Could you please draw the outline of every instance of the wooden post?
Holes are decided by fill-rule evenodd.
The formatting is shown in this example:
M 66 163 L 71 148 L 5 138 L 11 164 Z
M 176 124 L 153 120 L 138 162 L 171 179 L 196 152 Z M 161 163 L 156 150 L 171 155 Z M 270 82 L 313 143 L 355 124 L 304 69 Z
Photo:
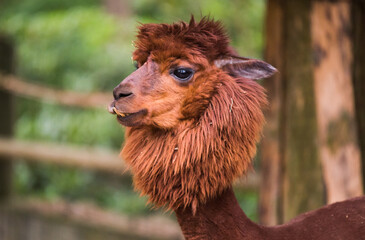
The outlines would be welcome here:
M 13 133 L 13 98 L 10 93 L 0 89 L 0 137 L 10 137 Z M 11 162 L 8 157 L 0 157 L 0 201 L 4 201 L 8 199 L 11 193 L 12 181 L 12 166 Z M 0 72 L 6 74 L 13 72 L 13 48 L 10 40 L 1 35 L 0 36 Z
M 272 171 L 276 176 L 272 180 L 276 182 L 277 187 L 271 184 L 269 196 L 276 202 L 268 204 L 271 200 L 261 201 L 261 209 L 270 209 L 271 215 L 277 211 L 277 219 L 272 215 L 268 220 L 260 219 L 264 223 L 269 224 L 285 222 L 303 212 L 320 207 L 324 204 L 324 190 L 317 141 L 317 131 L 313 71 L 310 16 L 311 8 L 311 1 L 303 0 L 269 0 L 267 17 L 267 47 L 266 54 L 268 61 L 278 67 L 279 73 L 274 80 L 273 87 L 269 88 L 269 97 L 276 105 L 271 108 L 268 121 L 272 119 L 276 121 L 265 133 L 272 132 L 268 140 L 264 134 L 263 157 L 267 157 L 266 151 L 265 146 L 270 146 L 270 141 L 275 143 L 273 152 L 279 160 L 269 161 L 273 159 L 263 159 L 265 166 L 263 170 L 263 178 L 266 178 L 265 171 Z M 263 183 L 261 193 L 265 192 L 267 186 Z
M 267 92 L 270 107 L 265 111 L 265 115 L 267 123 L 263 133 L 264 137 L 261 143 L 261 172 L 259 208 L 259 219 L 261 224 L 268 225 L 274 225 L 278 224 L 278 208 L 279 200 L 281 165 L 280 161 L 281 157 L 279 149 L 279 125 L 280 119 L 279 115 L 282 107 L 281 103 L 282 91 L 281 87 L 282 81 L 282 77 L 280 73 L 262 82 Z M 266 38 L 266 46 L 265 59 L 271 64 L 281 71 L 283 68 L 283 59 L 277 56 L 282 56 L 283 52 L 282 42 L 283 34 L 282 35 L 283 27 L 283 17 L 282 0 L 273 0 L 267 2 L 266 30 L 266 34 L 270 39 Z
M 283 177 L 283 199 L 282 220 L 285 222 L 300 214 L 309 210 L 318 208 L 324 204 L 324 190 L 322 180 L 322 175 L 318 151 L 315 101 L 314 88 L 311 36 L 310 31 L 311 23 L 310 19 L 311 1 L 305 0 L 291 1 L 293 0 L 285 0 L 284 27 L 284 44 L 285 44 L 283 57 L 285 61 L 282 74 L 283 76 L 283 91 L 284 91 L 281 129 L 283 149 L 283 162 L 284 166 Z
M 356 123 L 355 118 L 354 94 L 352 82 L 352 65 L 353 59 L 351 27 L 351 1 L 318 1 L 313 2 L 311 18 L 312 20 L 312 39 L 314 63 L 315 65 L 314 70 L 318 132 L 320 152 L 326 189 L 327 203 L 331 203 L 362 195 L 362 181 L 360 151 L 358 144 Z
M 359 142 L 362 158 L 363 187 L 365 187 L 365 50 L 364 46 L 365 40 L 365 0 L 354 0 L 352 4 L 352 15 L 353 37 L 353 51 L 354 55 L 353 72 L 353 81 L 354 85 L 355 101 L 357 122 Z

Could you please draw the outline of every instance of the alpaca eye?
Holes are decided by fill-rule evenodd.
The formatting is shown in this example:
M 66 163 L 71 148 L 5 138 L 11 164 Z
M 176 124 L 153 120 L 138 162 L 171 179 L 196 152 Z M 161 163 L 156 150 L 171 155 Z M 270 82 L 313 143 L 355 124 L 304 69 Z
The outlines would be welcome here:
M 182 81 L 186 81 L 190 80 L 193 75 L 194 71 L 192 69 L 188 68 L 179 68 L 174 70 L 172 70 L 174 71 L 170 74 L 178 80 Z

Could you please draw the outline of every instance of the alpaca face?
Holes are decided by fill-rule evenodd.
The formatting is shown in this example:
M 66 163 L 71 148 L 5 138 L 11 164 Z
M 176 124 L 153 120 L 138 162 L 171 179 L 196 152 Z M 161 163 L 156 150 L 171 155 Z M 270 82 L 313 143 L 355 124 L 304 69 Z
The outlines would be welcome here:
M 141 66 L 121 82 L 114 90 L 113 94 L 115 99 L 109 107 L 109 111 L 116 114 L 119 122 L 123 125 L 130 127 L 145 125 L 150 125 L 161 128 L 168 129 L 172 128 L 178 124 L 179 120 L 183 118 L 181 110 L 184 101 L 197 76 L 201 75 L 198 67 L 188 61 L 179 59 L 169 59 L 169 63 L 158 63 L 153 57 L 149 57 L 147 61 L 139 64 Z
M 133 60 L 138 63 L 139 68 L 119 84 L 114 90 L 114 100 L 109 107 L 109 112 L 117 115 L 118 121 L 126 127 L 151 126 L 167 130 L 175 128 L 184 120 L 198 120 L 208 106 L 210 99 L 216 91 L 225 75 L 237 76 L 255 79 L 269 76 L 276 70 L 269 65 L 257 60 L 251 60 L 238 57 L 229 46 L 229 41 L 219 22 L 211 21 L 204 17 L 198 24 L 192 19 L 189 24 L 183 23 L 170 25 L 160 24 L 147 24 L 141 25 L 135 43 L 136 49 L 133 54 Z
M 127 127 L 146 126 L 152 126 L 164 129 L 170 129 L 176 127 L 182 120 L 199 119 L 209 103 L 209 99 L 213 95 L 220 80 L 226 74 L 244 76 L 253 79 L 265 77 L 272 74 L 275 70 L 269 64 L 256 60 L 233 57 L 219 59 L 211 63 L 204 58 L 187 49 L 184 49 L 185 56 L 181 59 L 165 53 L 161 55 L 153 52 L 145 62 L 138 62 L 139 68 L 120 83 L 113 91 L 114 99 L 109 108 L 110 112 L 117 115 L 118 122 Z
M 117 115 L 118 122 L 127 127 L 152 126 L 168 130 L 176 127 L 184 120 L 198 120 L 208 106 L 210 99 L 215 93 L 223 78 L 230 76 L 254 79 L 269 77 L 276 70 L 268 64 L 261 61 L 243 58 L 236 56 L 228 44 L 228 39 L 219 23 L 205 19 L 196 24 L 193 19 L 188 25 L 184 23 L 172 25 L 145 24 L 141 26 L 135 43 L 136 49 L 132 57 L 138 64 L 139 68 L 120 83 L 113 91 L 114 100 L 109 107 L 109 112 Z

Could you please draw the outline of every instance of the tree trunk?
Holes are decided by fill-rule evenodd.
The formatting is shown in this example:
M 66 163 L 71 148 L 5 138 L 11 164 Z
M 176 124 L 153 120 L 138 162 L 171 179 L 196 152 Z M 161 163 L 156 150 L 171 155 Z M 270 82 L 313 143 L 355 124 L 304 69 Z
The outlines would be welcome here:
M 10 93 L 0 89 L 0 112 L 1 110 L 0 119 L 0 137 L 8 137 L 12 135 L 13 131 L 13 116 L 14 112 L 13 103 L 13 98 Z M 12 167 L 11 160 L 7 157 L 0 157 L 0 201 L 6 201 L 9 197 L 11 193 L 12 181 Z M 0 35 L 0 73 L 10 74 L 13 70 L 13 48 L 11 42 L 6 38 Z
M 295 1 L 285 0 L 269 0 L 267 18 L 267 48 L 266 53 L 268 61 L 278 68 L 280 73 L 274 78 L 273 83 L 267 83 L 269 92 L 269 98 L 274 104 L 267 114 L 269 123 L 273 118 L 275 123 L 270 123 L 264 133 L 263 146 L 263 158 L 267 158 L 270 154 L 272 159 L 263 159 L 263 178 L 269 177 L 262 183 L 261 194 L 261 212 L 271 213 L 269 217 L 261 214 L 261 223 L 270 224 L 285 222 L 301 213 L 318 207 L 324 204 L 324 190 L 317 143 L 317 132 L 314 87 L 313 66 L 311 51 L 312 47 L 311 42 L 310 20 L 311 2 L 306 0 Z M 277 210 L 277 217 L 273 216 Z M 270 199 L 266 199 L 269 195 Z
M 365 185 L 365 49 L 364 45 L 365 41 L 365 1 L 361 0 L 354 0 L 352 6 L 353 43 L 354 62 L 353 67 L 353 80 L 355 96 L 357 122 L 359 142 L 361 151 L 362 159 L 363 188 Z
M 260 223 L 266 225 L 275 225 L 279 222 L 277 221 L 279 198 L 281 166 L 280 160 L 279 141 L 279 113 L 281 110 L 281 103 L 282 91 L 281 87 L 282 81 L 281 74 L 275 74 L 274 76 L 263 81 L 263 85 L 267 91 L 270 107 L 265 111 L 265 115 L 267 123 L 263 133 L 264 137 L 261 143 L 261 174 L 259 206 L 259 215 Z M 266 35 L 271 38 L 266 40 L 266 46 L 265 59 L 271 64 L 281 71 L 283 68 L 283 59 L 277 56 L 282 56 L 283 52 L 283 48 L 282 44 L 283 40 L 283 25 L 283 10 L 281 6 L 283 0 L 273 0 L 268 2 L 266 21 Z
M 317 118 L 320 152 L 327 194 L 327 203 L 331 203 L 344 200 L 353 197 L 358 196 L 362 194 L 362 184 L 360 152 L 357 141 L 357 134 L 355 118 L 354 96 L 352 82 L 352 74 L 351 70 L 353 57 L 352 50 L 351 34 L 350 1 L 329 2 L 323 1 L 317 1 L 313 3 L 312 17 L 312 38 L 314 62 L 315 66 L 314 72 L 315 82 L 316 100 Z
M 310 19 L 311 2 L 306 0 L 295 1 L 287 0 L 285 4 L 284 25 L 284 41 L 285 45 L 283 57 L 285 61 L 282 74 L 283 78 L 283 89 L 284 93 L 282 114 L 283 154 L 284 171 L 283 174 L 283 212 L 282 220 L 286 222 L 301 213 L 320 207 L 324 202 L 324 190 L 322 182 L 322 176 L 318 151 L 315 102 L 314 89 L 313 66 L 311 50 Z

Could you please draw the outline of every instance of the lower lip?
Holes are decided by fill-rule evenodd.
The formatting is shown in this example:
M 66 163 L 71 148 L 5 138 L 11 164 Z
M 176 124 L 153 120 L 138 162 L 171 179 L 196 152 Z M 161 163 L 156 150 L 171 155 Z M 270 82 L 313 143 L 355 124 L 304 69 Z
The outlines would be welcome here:
M 119 115 L 117 115 L 117 118 L 120 120 L 124 120 L 129 118 L 135 115 L 135 113 L 131 114 L 128 115 L 123 117 Z
M 133 124 L 131 125 L 135 125 L 131 122 L 128 121 L 132 120 L 135 117 L 141 116 L 146 114 L 148 112 L 144 109 L 141 110 L 135 113 L 132 113 L 127 116 L 123 117 L 119 115 L 117 115 L 117 119 L 120 124 L 125 125 L 127 126 Z

